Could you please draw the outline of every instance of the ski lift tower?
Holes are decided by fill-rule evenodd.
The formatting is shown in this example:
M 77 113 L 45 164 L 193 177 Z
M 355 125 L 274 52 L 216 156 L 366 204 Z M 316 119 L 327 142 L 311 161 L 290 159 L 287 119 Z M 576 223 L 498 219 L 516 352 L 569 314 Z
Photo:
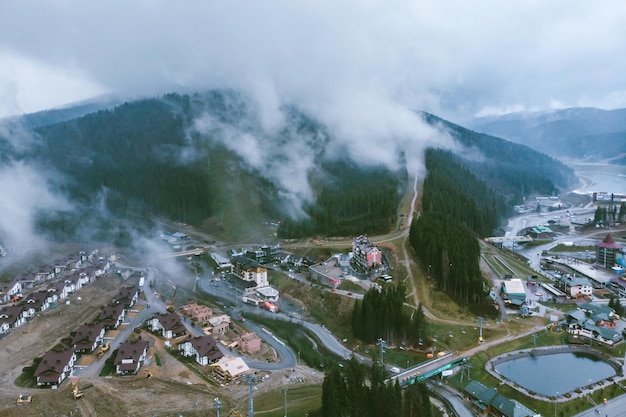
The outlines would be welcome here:
M 479 343 L 483 343 L 484 339 L 483 338 L 482 330 L 483 322 L 486 320 L 482 317 L 480 316 L 476 319 L 478 320 L 480 324 L 480 328 L 478 341 Z
M 248 417 L 254 417 L 254 408 L 253 397 L 254 383 L 256 382 L 256 378 L 252 375 L 248 375 L 247 380 L 248 378 L 249 388 L 249 395 L 248 404 L 249 408 L 248 413 Z
M 385 341 L 381 338 L 379 338 L 377 342 L 378 347 L 379 345 L 380 351 L 380 366 L 383 367 L 384 365 L 383 355 L 384 353 L 384 348 L 388 346 L 387 345 Z
M 214 407 L 216 411 L 216 416 L 219 417 L 220 417 L 220 411 L 222 403 L 218 397 L 215 397 L 214 400 Z

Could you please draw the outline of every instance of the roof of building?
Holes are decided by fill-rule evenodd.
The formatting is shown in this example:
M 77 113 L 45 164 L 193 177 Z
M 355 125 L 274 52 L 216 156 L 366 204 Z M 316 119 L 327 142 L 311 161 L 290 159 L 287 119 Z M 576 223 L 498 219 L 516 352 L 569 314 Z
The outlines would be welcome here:
M 230 324 L 231 321 L 230 316 L 226 315 L 220 315 L 208 319 L 210 325 L 214 327 L 219 325 L 224 322 Z
M 217 362 L 212 365 L 221 369 L 223 373 L 227 374 L 234 378 L 246 372 L 250 369 L 243 360 L 242 358 L 236 357 L 224 356 Z
M 344 274 L 344 268 L 337 266 L 336 258 L 332 257 L 327 261 L 310 266 L 310 271 L 314 271 L 319 274 L 330 279 L 341 279 Z
M 603 241 L 596 244 L 597 247 L 615 249 L 619 249 L 623 246 L 615 242 L 610 233 L 603 239 Z
M 61 351 L 50 351 L 46 352 L 34 373 L 34 376 L 38 378 L 41 383 L 54 383 L 58 382 L 59 377 L 63 370 L 69 363 L 74 354 L 73 348 L 67 348 Z
M 490 404 L 492 399 L 494 398 L 497 393 L 497 391 L 493 388 L 488 387 L 477 381 L 472 380 L 466 386 L 464 390 L 473 397 L 485 404 Z
M 256 291 L 258 293 L 265 297 L 275 297 L 279 296 L 279 291 L 276 289 L 270 286 L 266 286 L 266 287 L 257 288 Z
M 114 305 L 109 305 L 102 307 L 101 311 L 97 319 L 103 321 L 113 320 L 117 320 L 121 316 L 124 311 L 124 306 L 120 304 L 116 304 Z
M 509 417 L 529 417 L 536 416 L 537 414 L 520 403 L 515 400 L 511 400 L 505 397 L 494 389 L 486 386 L 477 381 L 470 381 L 463 390 L 477 400 L 473 403 L 483 410 L 487 410 L 487 405 L 490 405 L 497 410 L 504 416 Z
M 532 228 L 532 231 L 538 234 L 545 233 L 553 233 L 553 232 L 550 228 L 546 226 L 541 226 L 539 225 Z
M 182 341 L 180 344 L 190 342 L 200 357 L 206 356 L 210 361 L 216 361 L 224 356 L 222 352 L 219 349 L 215 340 L 212 336 L 208 335 L 193 337 L 189 336 Z
M 521 279 L 513 279 L 509 280 L 505 280 L 504 285 L 506 293 L 510 296 L 521 295 L 525 296 L 526 294 L 524 285 Z
M 563 278 L 563 281 L 567 283 L 567 285 L 572 286 L 591 286 L 591 283 L 588 278 L 575 276 L 573 277 L 567 277 Z
M 91 324 L 85 324 L 79 327 L 75 335 L 72 340 L 72 344 L 76 345 L 80 349 L 89 347 L 93 345 L 101 334 L 104 329 L 104 322 L 98 322 Z
M 261 268 L 265 268 L 260 264 L 254 260 L 251 259 L 244 256 L 238 255 L 240 256 L 236 256 L 231 259 L 232 264 L 237 265 L 240 269 L 247 270 Z
M 121 371 L 133 371 L 137 369 L 137 364 L 141 358 L 142 355 L 147 351 L 148 345 L 148 341 L 138 338 L 133 341 L 122 343 L 119 348 L 115 359 L 114 364 L 119 367 Z M 132 359 L 132 363 L 122 363 L 128 359 Z
M 173 312 L 166 313 L 162 313 L 158 314 L 157 318 L 163 328 L 167 331 L 171 331 L 176 334 L 184 332 L 185 328 L 182 322 L 180 317 L 177 313 Z
M 584 311 L 588 311 L 594 315 L 599 315 L 603 317 L 606 317 L 605 320 L 609 318 L 615 312 L 614 309 L 608 306 L 596 304 L 591 302 L 587 302 L 579 305 L 578 308 Z

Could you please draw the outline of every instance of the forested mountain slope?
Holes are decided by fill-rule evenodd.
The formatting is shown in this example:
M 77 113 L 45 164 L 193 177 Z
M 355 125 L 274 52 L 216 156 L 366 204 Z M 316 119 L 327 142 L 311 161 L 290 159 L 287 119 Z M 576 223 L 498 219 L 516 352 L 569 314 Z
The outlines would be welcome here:
M 188 95 L 173 94 L 128 103 L 73 119 L 45 125 L 39 117 L 30 132 L 31 137 L 20 145 L 12 137 L 18 130 L 0 129 L 1 164 L 27 164 L 46 172 L 48 185 L 71 201 L 71 207 L 37 212 L 37 230 L 56 240 L 79 240 L 106 239 L 127 245 L 130 230 L 151 228 L 151 216 L 159 216 L 241 236 L 251 232 L 270 219 L 282 219 L 278 234 L 282 237 L 371 234 L 386 232 L 395 224 L 397 208 L 408 181 L 405 150 L 399 148 L 395 165 L 363 164 L 352 159 L 326 127 L 294 106 L 282 106 L 283 122 L 278 128 L 270 131 L 263 127 L 259 109 L 240 93 L 228 89 Z M 525 147 L 467 130 L 431 115 L 423 114 L 425 121 L 454 138 L 459 145 L 458 169 L 469 171 L 483 184 L 481 194 L 489 209 L 483 215 L 471 220 L 479 234 L 488 233 L 506 212 L 508 207 L 527 193 L 551 193 L 568 184 L 572 174 L 561 164 Z

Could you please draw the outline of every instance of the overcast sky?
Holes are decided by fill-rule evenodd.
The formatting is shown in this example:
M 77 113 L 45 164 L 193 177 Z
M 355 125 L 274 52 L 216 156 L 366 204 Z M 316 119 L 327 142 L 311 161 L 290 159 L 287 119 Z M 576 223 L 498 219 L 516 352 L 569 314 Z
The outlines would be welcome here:
M 16 1 L 0 0 L 0 116 L 36 111 L 107 93 L 135 96 L 218 87 L 244 88 L 267 107 L 267 124 L 272 124 L 273 110 L 284 102 L 294 102 L 308 109 L 322 111 L 332 104 L 355 109 L 380 102 L 429 111 L 459 122 L 474 115 L 577 106 L 626 107 L 626 3 L 611 1 L 586 1 L 414 0 L 218 1 Z

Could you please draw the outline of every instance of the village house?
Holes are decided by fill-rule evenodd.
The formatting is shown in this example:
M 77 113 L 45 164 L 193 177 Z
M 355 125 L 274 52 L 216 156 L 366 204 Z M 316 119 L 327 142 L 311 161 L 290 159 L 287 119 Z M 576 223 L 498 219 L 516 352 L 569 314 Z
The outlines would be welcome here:
M 19 281 L 9 281 L 7 282 L 0 282 L 0 303 L 6 303 L 11 301 L 16 296 L 22 293 L 22 283 Z
M 12 321 L 7 318 L 3 318 L 1 315 L 0 318 L 0 335 L 2 335 L 7 334 L 10 330 L 10 323 Z
M 94 351 L 104 338 L 105 332 L 104 323 L 100 322 L 97 323 L 81 325 L 72 339 L 72 343 L 77 353 L 89 353 Z
M 464 390 L 465 395 L 470 401 L 476 412 L 480 415 L 487 416 L 492 415 L 500 417 L 535 417 L 539 415 L 515 400 L 508 399 L 494 389 L 486 386 L 477 381 L 470 381 Z
M 211 330 L 211 334 L 216 335 L 223 334 L 230 329 L 230 317 L 226 315 L 219 315 L 209 319 L 209 323 Z
M 55 302 L 63 300 L 67 298 L 70 293 L 70 286 L 66 282 L 62 281 L 50 283 L 47 289 L 50 292 L 54 293 L 56 296 Z
M 119 327 L 125 318 L 126 312 L 122 304 L 115 304 L 113 305 L 108 305 L 101 308 L 101 311 L 97 319 L 98 322 L 102 322 L 106 330 L 115 329 Z
M 126 286 L 121 288 L 120 289 L 118 295 L 114 301 L 116 303 L 121 303 L 126 309 L 130 308 L 137 302 L 139 293 L 138 292 L 138 288 L 135 286 Z
M 247 373 L 250 369 L 243 360 L 242 358 L 236 357 L 224 356 L 217 362 L 211 365 L 213 372 L 219 376 L 227 381 L 231 381 L 236 378 L 240 377 Z
M 259 336 L 255 333 L 246 333 L 238 338 L 238 342 L 241 352 L 246 353 L 253 353 L 261 349 L 261 340 Z
M 126 342 L 121 344 L 116 355 L 114 362 L 116 368 L 116 372 L 118 375 L 137 374 L 144 362 L 148 351 L 148 342 L 139 338 L 131 342 Z
M 51 300 L 54 298 L 46 291 L 37 291 L 26 296 L 25 302 L 37 311 L 40 312 L 46 311 L 50 306 Z
M 199 305 L 195 302 L 182 306 L 181 310 L 184 315 L 190 318 L 194 322 L 200 324 L 201 326 L 205 325 L 208 321 L 213 315 L 213 310 L 207 306 Z
M 578 306 L 577 309 L 565 313 L 565 315 L 568 327 L 567 332 L 578 337 L 583 337 L 603 343 L 611 346 L 620 342 L 623 338 L 621 334 L 614 330 L 617 323 L 617 318 L 613 309 L 607 306 L 603 306 L 591 303 L 586 303 Z
M 6 306 L 0 309 L 0 319 L 9 324 L 10 328 L 13 329 L 18 327 L 25 323 L 28 317 L 27 312 L 28 310 L 24 309 L 21 305 L 9 305 L 11 306 Z
M 589 279 L 582 277 L 563 276 L 560 280 L 562 284 L 566 287 L 566 292 L 573 298 L 590 298 L 593 293 L 593 287 Z
M 220 359 L 225 355 L 220 351 L 214 338 L 209 335 L 195 337 L 189 336 L 180 343 L 178 344 L 178 348 L 182 355 L 186 357 L 194 356 L 197 363 L 203 366 L 217 362 Z
M 57 277 L 55 273 L 55 271 L 54 267 L 48 266 L 44 267 L 42 267 L 40 271 L 36 273 L 36 282 L 48 281 L 53 279 Z
M 34 373 L 36 380 L 38 386 L 49 386 L 56 388 L 62 383 L 65 378 L 72 376 L 74 365 L 76 361 L 76 355 L 73 348 L 67 348 L 60 351 L 50 351 L 45 354 Z
M 76 292 L 82 288 L 82 281 L 81 281 L 79 273 L 76 273 L 76 272 L 68 276 L 62 281 L 64 281 L 68 289 L 68 294 L 71 294 Z
M 162 337 L 169 339 L 181 336 L 186 333 L 186 329 L 179 315 L 174 312 L 168 313 L 160 313 L 149 321 L 149 328 L 154 332 L 161 331 Z

